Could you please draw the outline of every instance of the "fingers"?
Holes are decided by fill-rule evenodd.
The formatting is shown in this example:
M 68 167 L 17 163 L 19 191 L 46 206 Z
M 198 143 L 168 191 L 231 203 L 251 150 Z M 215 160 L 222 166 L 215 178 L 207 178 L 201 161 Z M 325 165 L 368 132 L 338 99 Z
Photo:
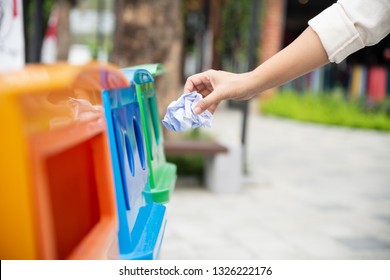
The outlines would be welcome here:
M 214 112 L 215 112 L 217 108 L 220 103 L 219 101 L 218 103 L 212 104 L 208 109 L 210 112 L 214 114 Z
M 193 91 L 194 91 L 195 87 L 195 86 L 192 81 L 193 80 L 191 80 L 188 78 L 184 86 L 184 93 L 189 93 Z
M 187 78 L 186 82 L 184 86 L 184 93 L 188 93 L 196 90 L 197 91 L 199 92 L 209 87 L 209 80 L 206 74 L 204 73 L 199 73 L 194 75 L 193 75 L 188 78 Z
M 208 94 L 214 90 L 213 86 L 211 82 L 211 77 L 217 72 L 214 70 L 208 70 L 206 71 L 201 73 L 195 74 L 187 78 L 186 82 L 184 86 L 184 93 L 188 93 L 196 90 L 204 96 Z
M 213 113 L 214 113 L 217 107 L 221 100 L 221 99 L 217 91 L 213 91 L 199 102 L 194 109 L 194 113 L 196 114 L 200 114 L 205 111 L 208 110 Z
M 221 99 L 220 96 L 213 86 L 211 81 L 211 77 L 217 72 L 213 70 L 209 70 L 204 72 L 193 75 L 188 78 L 184 86 L 184 93 L 188 93 L 196 90 L 199 93 L 204 97 L 197 105 L 194 110 L 194 114 L 200 114 L 205 111 L 208 110 L 213 113 L 214 113 Z

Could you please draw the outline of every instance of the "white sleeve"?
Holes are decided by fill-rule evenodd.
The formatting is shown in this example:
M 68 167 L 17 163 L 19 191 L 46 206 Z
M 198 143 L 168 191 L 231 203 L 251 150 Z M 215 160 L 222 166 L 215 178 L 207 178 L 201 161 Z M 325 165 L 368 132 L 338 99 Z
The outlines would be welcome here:
M 309 25 L 318 35 L 327 53 L 330 62 L 334 62 L 339 63 L 349 55 L 366 46 L 374 45 L 384 38 L 390 31 L 390 0 L 340 0 L 309 21 Z

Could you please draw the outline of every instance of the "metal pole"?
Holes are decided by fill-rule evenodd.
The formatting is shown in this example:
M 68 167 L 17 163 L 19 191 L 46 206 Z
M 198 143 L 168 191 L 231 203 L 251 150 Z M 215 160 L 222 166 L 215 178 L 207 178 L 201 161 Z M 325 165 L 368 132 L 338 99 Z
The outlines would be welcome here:
M 249 71 L 253 70 L 256 66 L 256 49 L 258 38 L 258 20 L 259 4 L 259 0 L 252 0 L 251 8 L 250 29 L 250 34 L 248 48 L 248 66 L 247 70 Z M 243 101 L 242 111 L 243 115 L 242 128 L 241 140 L 242 148 L 242 163 L 243 173 L 246 174 L 248 173 L 247 162 L 247 152 L 246 148 L 247 144 L 247 124 L 248 120 L 249 100 Z
M 28 46 L 29 46 L 30 39 L 28 35 L 28 13 L 27 15 L 28 10 L 27 8 L 28 4 L 28 0 L 23 0 L 23 26 L 24 40 L 25 58 L 25 63 L 26 63 L 30 62 L 29 55 L 29 50 Z
M 34 20 L 34 24 L 33 26 L 34 28 L 32 41 L 32 45 L 30 61 L 32 62 L 39 63 L 41 59 L 41 50 L 43 39 L 43 0 L 36 0 L 35 3 L 33 16 Z

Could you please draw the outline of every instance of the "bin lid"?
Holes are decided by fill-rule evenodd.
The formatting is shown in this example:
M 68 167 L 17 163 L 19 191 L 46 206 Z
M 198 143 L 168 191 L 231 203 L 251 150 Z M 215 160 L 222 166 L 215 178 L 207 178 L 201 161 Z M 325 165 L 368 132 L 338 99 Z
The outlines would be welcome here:
M 122 69 L 122 71 L 126 77 L 129 81 L 130 82 L 135 84 L 138 85 L 153 83 L 154 82 L 154 78 L 153 77 L 149 71 L 145 69 L 134 69 L 124 68 L 126 69 Z
M 155 63 L 157 64 L 146 64 L 138 65 L 130 67 L 125 68 L 122 70 L 137 70 L 142 69 L 146 70 L 154 77 L 159 76 L 166 73 L 166 69 L 164 65 L 159 63 Z
M 71 65 L 64 63 L 60 63 L 51 65 L 37 64 L 28 65 L 21 70 L 0 74 L 0 83 L 1 85 L 0 94 L 31 94 L 49 90 L 59 90 L 76 88 L 88 90 L 99 90 L 126 87 L 130 85 L 130 83 L 120 69 L 112 65 L 94 62 L 83 65 Z

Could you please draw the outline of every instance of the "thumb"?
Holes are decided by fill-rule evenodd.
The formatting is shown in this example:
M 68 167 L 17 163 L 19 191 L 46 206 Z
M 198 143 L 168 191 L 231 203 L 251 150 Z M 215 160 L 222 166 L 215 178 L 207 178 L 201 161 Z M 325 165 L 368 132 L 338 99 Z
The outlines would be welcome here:
M 218 104 L 220 101 L 219 95 L 217 91 L 215 90 L 212 92 L 197 103 L 194 109 L 194 113 L 198 115 L 209 109 L 210 107 L 214 107 L 212 105 L 216 104 L 215 109 Z M 213 112 L 215 110 L 214 108 Z

